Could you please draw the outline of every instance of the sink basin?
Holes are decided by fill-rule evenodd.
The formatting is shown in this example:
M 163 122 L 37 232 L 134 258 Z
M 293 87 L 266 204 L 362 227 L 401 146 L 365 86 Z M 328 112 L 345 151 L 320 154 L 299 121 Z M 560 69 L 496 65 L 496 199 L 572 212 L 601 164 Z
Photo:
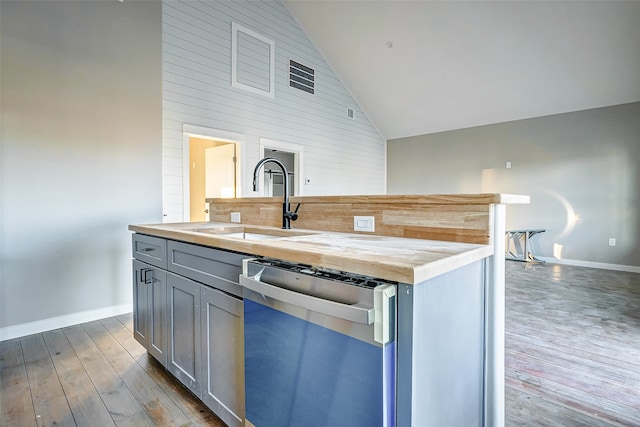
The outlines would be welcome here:
M 222 237 L 249 240 L 262 240 L 283 238 L 288 237 L 308 235 L 313 233 L 295 231 L 291 230 L 254 228 L 246 227 L 223 227 L 219 228 L 211 228 L 195 229 L 190 231 L 210 234 Z
M 246 232 L 238 232 L 234 233 L 227 233 L 221 234 L 221 236 L 249 240 L 261 240 L 281 238 L 286 236 L 271 235 L 269 234 L 256 233 Z

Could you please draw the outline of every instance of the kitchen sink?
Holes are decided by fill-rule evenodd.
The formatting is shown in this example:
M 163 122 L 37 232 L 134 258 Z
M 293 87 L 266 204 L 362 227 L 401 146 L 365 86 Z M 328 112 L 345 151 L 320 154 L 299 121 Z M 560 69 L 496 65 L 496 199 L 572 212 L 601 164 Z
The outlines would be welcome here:
M 269 234 L 256 233 L 246 232 L 238 232 L 234 233 L 226 233 L 221 235 L 226 237 L 242 239 L 249 240 L 259 240 L 274 239 L 284 237 L 284 236 L 273 235 Z
M 205 233 L 221 237 L 225 237 L 237 239 L 252 240 L 262 240 L 275 239 L 289 237 L 309 235 L 314 233 L 294 231 L 293 230 L 271 229 L 244 227 L 223 227 L 219 228 L 212 228 L 194 229 L 193 232 Z

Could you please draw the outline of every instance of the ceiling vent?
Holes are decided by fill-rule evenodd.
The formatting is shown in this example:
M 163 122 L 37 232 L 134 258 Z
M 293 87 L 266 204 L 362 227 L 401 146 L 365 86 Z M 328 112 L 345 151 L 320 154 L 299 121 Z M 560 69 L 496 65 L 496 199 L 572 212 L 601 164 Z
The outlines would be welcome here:
M 314 95 L 315 89 L 315 70 L 292 60 L 290 60 L 290 87 L 292 87 L 306 92 Z

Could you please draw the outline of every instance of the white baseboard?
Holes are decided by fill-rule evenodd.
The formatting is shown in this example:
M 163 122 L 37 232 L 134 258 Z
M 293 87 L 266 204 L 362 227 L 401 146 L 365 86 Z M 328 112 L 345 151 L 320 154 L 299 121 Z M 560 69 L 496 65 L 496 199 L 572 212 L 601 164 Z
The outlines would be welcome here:
M 636 273 L 640 273 L 640 267 L 636 266 L 632 266 L 615 264 L 604 263 L 585 261 L 565 259 L 558 259 L 551 257 L 543 257 L 537 256 L 537 258 L 546 262 L 550 264 L 559 264 L 577 266 L 594 268 L 611 270 L 629 272 Z
M 0 342 L 33 334 L 66 327 L 74 325 L 132 312 L 132 304 L 123 304 L 125 305 L 114 306 L 65 315 L 21 324 L 0 328 Z

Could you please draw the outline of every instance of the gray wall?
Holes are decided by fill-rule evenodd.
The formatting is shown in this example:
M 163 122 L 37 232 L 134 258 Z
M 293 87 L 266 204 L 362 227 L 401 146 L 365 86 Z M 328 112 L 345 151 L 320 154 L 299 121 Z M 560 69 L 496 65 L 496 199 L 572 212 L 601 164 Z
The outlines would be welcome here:
M 72 323 L 131 309 L 130 223 L 161 222 L 161 2 L 0 1 L 0 3 L 1 27 L 1 140 L 0 205 L 0 334 L 5 338 Z
M 418 136 L 388 141 L 388 159 L 387 182 L 389 194 L 412 193 L 455 193 L 498 192 L 531 195 L 531 204 L 507 207 L 507 228 L 546 228 L 546 232 L 533 239 L 535 252 L 551 261 L 605 267 L 640 270 L 640 196 L 640 102 L 622 105 Z M 607 240 L 616 238 L 616 247 L 610 247 Z M 506 161 L 511 161 L 512 168 L 506 169 Z

